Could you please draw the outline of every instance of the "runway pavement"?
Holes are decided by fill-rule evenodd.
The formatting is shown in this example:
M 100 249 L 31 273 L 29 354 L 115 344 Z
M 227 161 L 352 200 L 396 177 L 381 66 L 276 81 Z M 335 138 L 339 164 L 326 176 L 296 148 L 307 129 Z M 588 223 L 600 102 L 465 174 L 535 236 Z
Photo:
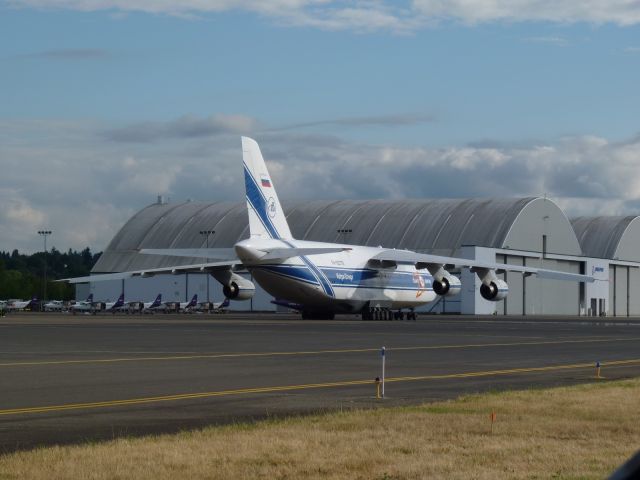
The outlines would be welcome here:
M 479 391 L 571 384 L 595 380 L 595 362 L 601 362 L 604 380 L 640 376 L 640 321 L 636 319 L 603 319 L 531 317 L 480 317 L 440 316 L 422 317 L 416 322 L 363 322 L 351 316 L 331 321 L 301 321 L 292 316 L 279 314 L 239 315 L 72 316 L 63 314 L 16 314 L 0 319 L 0 451 L 5 452 L 48 444 L 107 439 L 121 436 L 175 431 L 208 425 L 272 416 L 336 409 L 419 403 Z M 381 346 L 386 346 L 386 399 L 376 400 L 374 378 L 381 375 Z

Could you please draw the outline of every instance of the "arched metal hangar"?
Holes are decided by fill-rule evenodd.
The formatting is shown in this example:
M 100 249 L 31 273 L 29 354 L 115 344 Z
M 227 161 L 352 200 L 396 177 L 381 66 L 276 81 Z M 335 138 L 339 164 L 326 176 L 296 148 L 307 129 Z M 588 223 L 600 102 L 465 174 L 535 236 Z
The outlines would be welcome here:
M 640 216 L 598 216 L 596 217 L 579 217 L 572 219 L 572 224 L 575 230 L 583 252 L 586 257 L 609 259 L 606 271 L 608 279 L 608 314 L 618 316 L 640 315 L 640 247 Z M 604 273 L 595 271 L 596 267 L 593 267 L 587 272 L 591 274 Z M 596 305 L 588 305 L 593 310 Z
M 546 198 L 529 197 L 525 198 L 493 199 L 350 200 L 283 202 L 294 238 L 387 247 L 555 269 L 575 273 L 584 273 L 605 267 L 608 278 L 610 262 L 602 257 L 586 258 L 583 238 L 579 239 L 572 223 L 556 203 Z M 114 237 L 93 269 L 94 274 L 167 266 L 176 263 L 195 263 L 202 260 L 137 254 L 140 248 L 189 248 L 208 247 L 228 247 L 248 236 L 246 204 L 225 202 L 168 204 L 159 202 L 142 209 L 131 218 Z M 472 314 L 550 314 L 573 315 L 599 314 L 609 310 L 608 282 L 605 295 L 602 284 L 595 288 L 571 282 L 543 280 L 514 273 L 502 274 L 511 289 L 504 302 L 487 302 L 479 294 L 479 282 L 474 273 L 462 271 L 463 290 L 459 297 L 440 301 L 423 308 L 433 312 L 456 312 Z M 150 298 L 160 292 L 168 299 L 183 301 L 195 293 L 203 300 L 207 295 L 206 274 L 183 275 L 133 279 L 121 282 L 96 282 L 90 286 L 95 298 L 113 298 L 123 290 L 128 297 Z M 275 310 L 267 294 L 259 288 L 252 302 L 233 302 L 236 309 Z M 630 221 L 617 243 L 626 259 L 634 250 L 632 242 L 640 232 Z M 221 287 L 211 278 L 208 291 L 212 301 L 221 299 Z M 204 230 L 216 231 L 207 238 L 199 233 Z M 638 271 L 637 266 L 625 265 L 629 271 Z M 588 239 L 595 233 L 581 232 Z M 601 232 L 597 224 L 593 231 Z M 79 298 L 86 290 L 78 293 Z

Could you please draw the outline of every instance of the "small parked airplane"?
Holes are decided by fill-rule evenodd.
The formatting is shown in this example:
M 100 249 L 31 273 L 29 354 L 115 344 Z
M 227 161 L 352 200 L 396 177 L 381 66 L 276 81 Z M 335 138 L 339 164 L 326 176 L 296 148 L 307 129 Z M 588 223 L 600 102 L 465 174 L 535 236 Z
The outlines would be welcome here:
M 112 313 L 116 313 L 119 310 L 125 305 L 124 298 L 124 294 L 123 292 L 115 302 L 93 302 L 93 310 L 94 312 L 98 310 Z
M 182 311 L 185 312 L 190 311 L 196 307 L 197 305 L 197 299 L 198 297 L 196 293 L 189 302 L 179 302 L 177 303 L 178 311 Z
M 141 313 L 147 313 L 152 312 L 157 309 L 164 306 L 162 302 L 162 295 L 158 294 L 156 298 L 153 302 L 145 302 L 135 301 L 127 302 L 126 306 L 131 310 Z
M 91 293 L 85 301 L 78 301 L 70 306 L 69 310 L 74 314 L 78 312 L 90 312 L 94 309 L 93 300 L 93 293 Z
M 7 305 L 6 310 L 11 311 L 18 311 L 25 310 L 32 307 L 39 300 L 35 296 L 30 300 L 25 301 L 17 300 L 9 301 Z
M 295 240 L 293 237 L 259 147 L 253 139 L 242 137 L 243 162 L 250 237 L 235 244 L 234 249 L 142 249 L 139 253 L 216 259 L 202 263 L 91 276 L 64 280 L 76 283 L 121 279 L 137 276 L 145 277 L 158 274 L 192 272 L 208 272 L 223 285 L 223 294 L 234 301 L 251 299 L 256 289 L 252 282 L 240 275 L 237 271 L 248 270 L 256 281 L 273 297 L 300 306 L 303 318 L 333 318 L 335 313 L 361 313 L 363 319 L 369 319 L 383 311 L 385 318 L 391 318 L 392 310 L 413 309 L 431 302 L 438 296 L 450 296 L 458 294 L 462 287 L 461 282 L 449 270 L 466 268 L 477 274 L 481 281 L 480 295 L 488 301 L 504 300 L 508 293 L 508 284 L 496 276 L 499 272 L 512 271 L 547 279 L 593 282 L 594 278 L 590 276 L 518 265 L 494 263 L 463 258 L 449 257 L 385 248 Z
M 211 311 L 218 313 L 223 313 L 230 306 L 230 302 L 229 298 L 224 297 L 226 298 L 221 302 L 213 302 Z
M 65 309 L 65 305 L 63 301 L 59 300 L 52 300 L 44 304 L 44 310 L 47 312 L 60 312 L 64 310 Z

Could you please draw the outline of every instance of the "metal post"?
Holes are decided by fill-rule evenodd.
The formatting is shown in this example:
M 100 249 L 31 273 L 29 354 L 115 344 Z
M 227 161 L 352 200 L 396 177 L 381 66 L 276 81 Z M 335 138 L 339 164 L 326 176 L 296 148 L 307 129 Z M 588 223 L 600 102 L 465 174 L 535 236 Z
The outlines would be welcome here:
M 215 234 L 215 230 L 201 230 L 199 233 L 204 236 L 205 236 L 206 242 L 206 247 L 208 250 L 209 246 L 209 236 Z M 209 280 L 210 274 L 207 270 L 206 278 L 207 282 L 206 289 L 207 287 L 207 304 L 211 303 L 210 302 L 209 285 Z M 205 258 L 206 262 L 204 263 L 209 263 L 209 258 Z
M 386 350 L 384 346 L 383 346 L 381 350 L 382 363 L 381 382 L 381 395 L 383 399 L 385 396 L 385 352 Z
M 345 244 L 347 243 L 347 235 L 352 233 L 352 229 L 337 229 L 337 233 L 341 235 L 342 237 L 342 243 Z
M 43 293 L 42 306 L 41 310 L 43 310 L 46 302 L 47 292 L 47 236 L 52 234 L 52 231 L 48 230 L 41 230 L 37 233 L 42 236 L 44 240 L 44 257 L 43 280 Z

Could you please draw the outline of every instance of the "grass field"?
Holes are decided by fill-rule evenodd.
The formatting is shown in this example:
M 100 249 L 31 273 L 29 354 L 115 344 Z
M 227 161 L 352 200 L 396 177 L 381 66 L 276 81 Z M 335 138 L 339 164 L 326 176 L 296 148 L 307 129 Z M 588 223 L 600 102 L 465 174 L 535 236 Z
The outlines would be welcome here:
M 640 447 L 640 379 L 550 389 L 474 395 L 451 401 L 411 407 L 355 411 L 209 428 L 194 432 L 133 439 L 120 439 L 105 443 L 63 447 L 52 447 L 0 456 L 0 479 L 130 479 L 166 479 L 189 478 L 206 479 L 265 478 L 287 479 L 316 478 L 340 479 L 503 478 L 561 478 L 565 479 L 604 478 Z M 491 412 L 496 414 L 492 432 Z

